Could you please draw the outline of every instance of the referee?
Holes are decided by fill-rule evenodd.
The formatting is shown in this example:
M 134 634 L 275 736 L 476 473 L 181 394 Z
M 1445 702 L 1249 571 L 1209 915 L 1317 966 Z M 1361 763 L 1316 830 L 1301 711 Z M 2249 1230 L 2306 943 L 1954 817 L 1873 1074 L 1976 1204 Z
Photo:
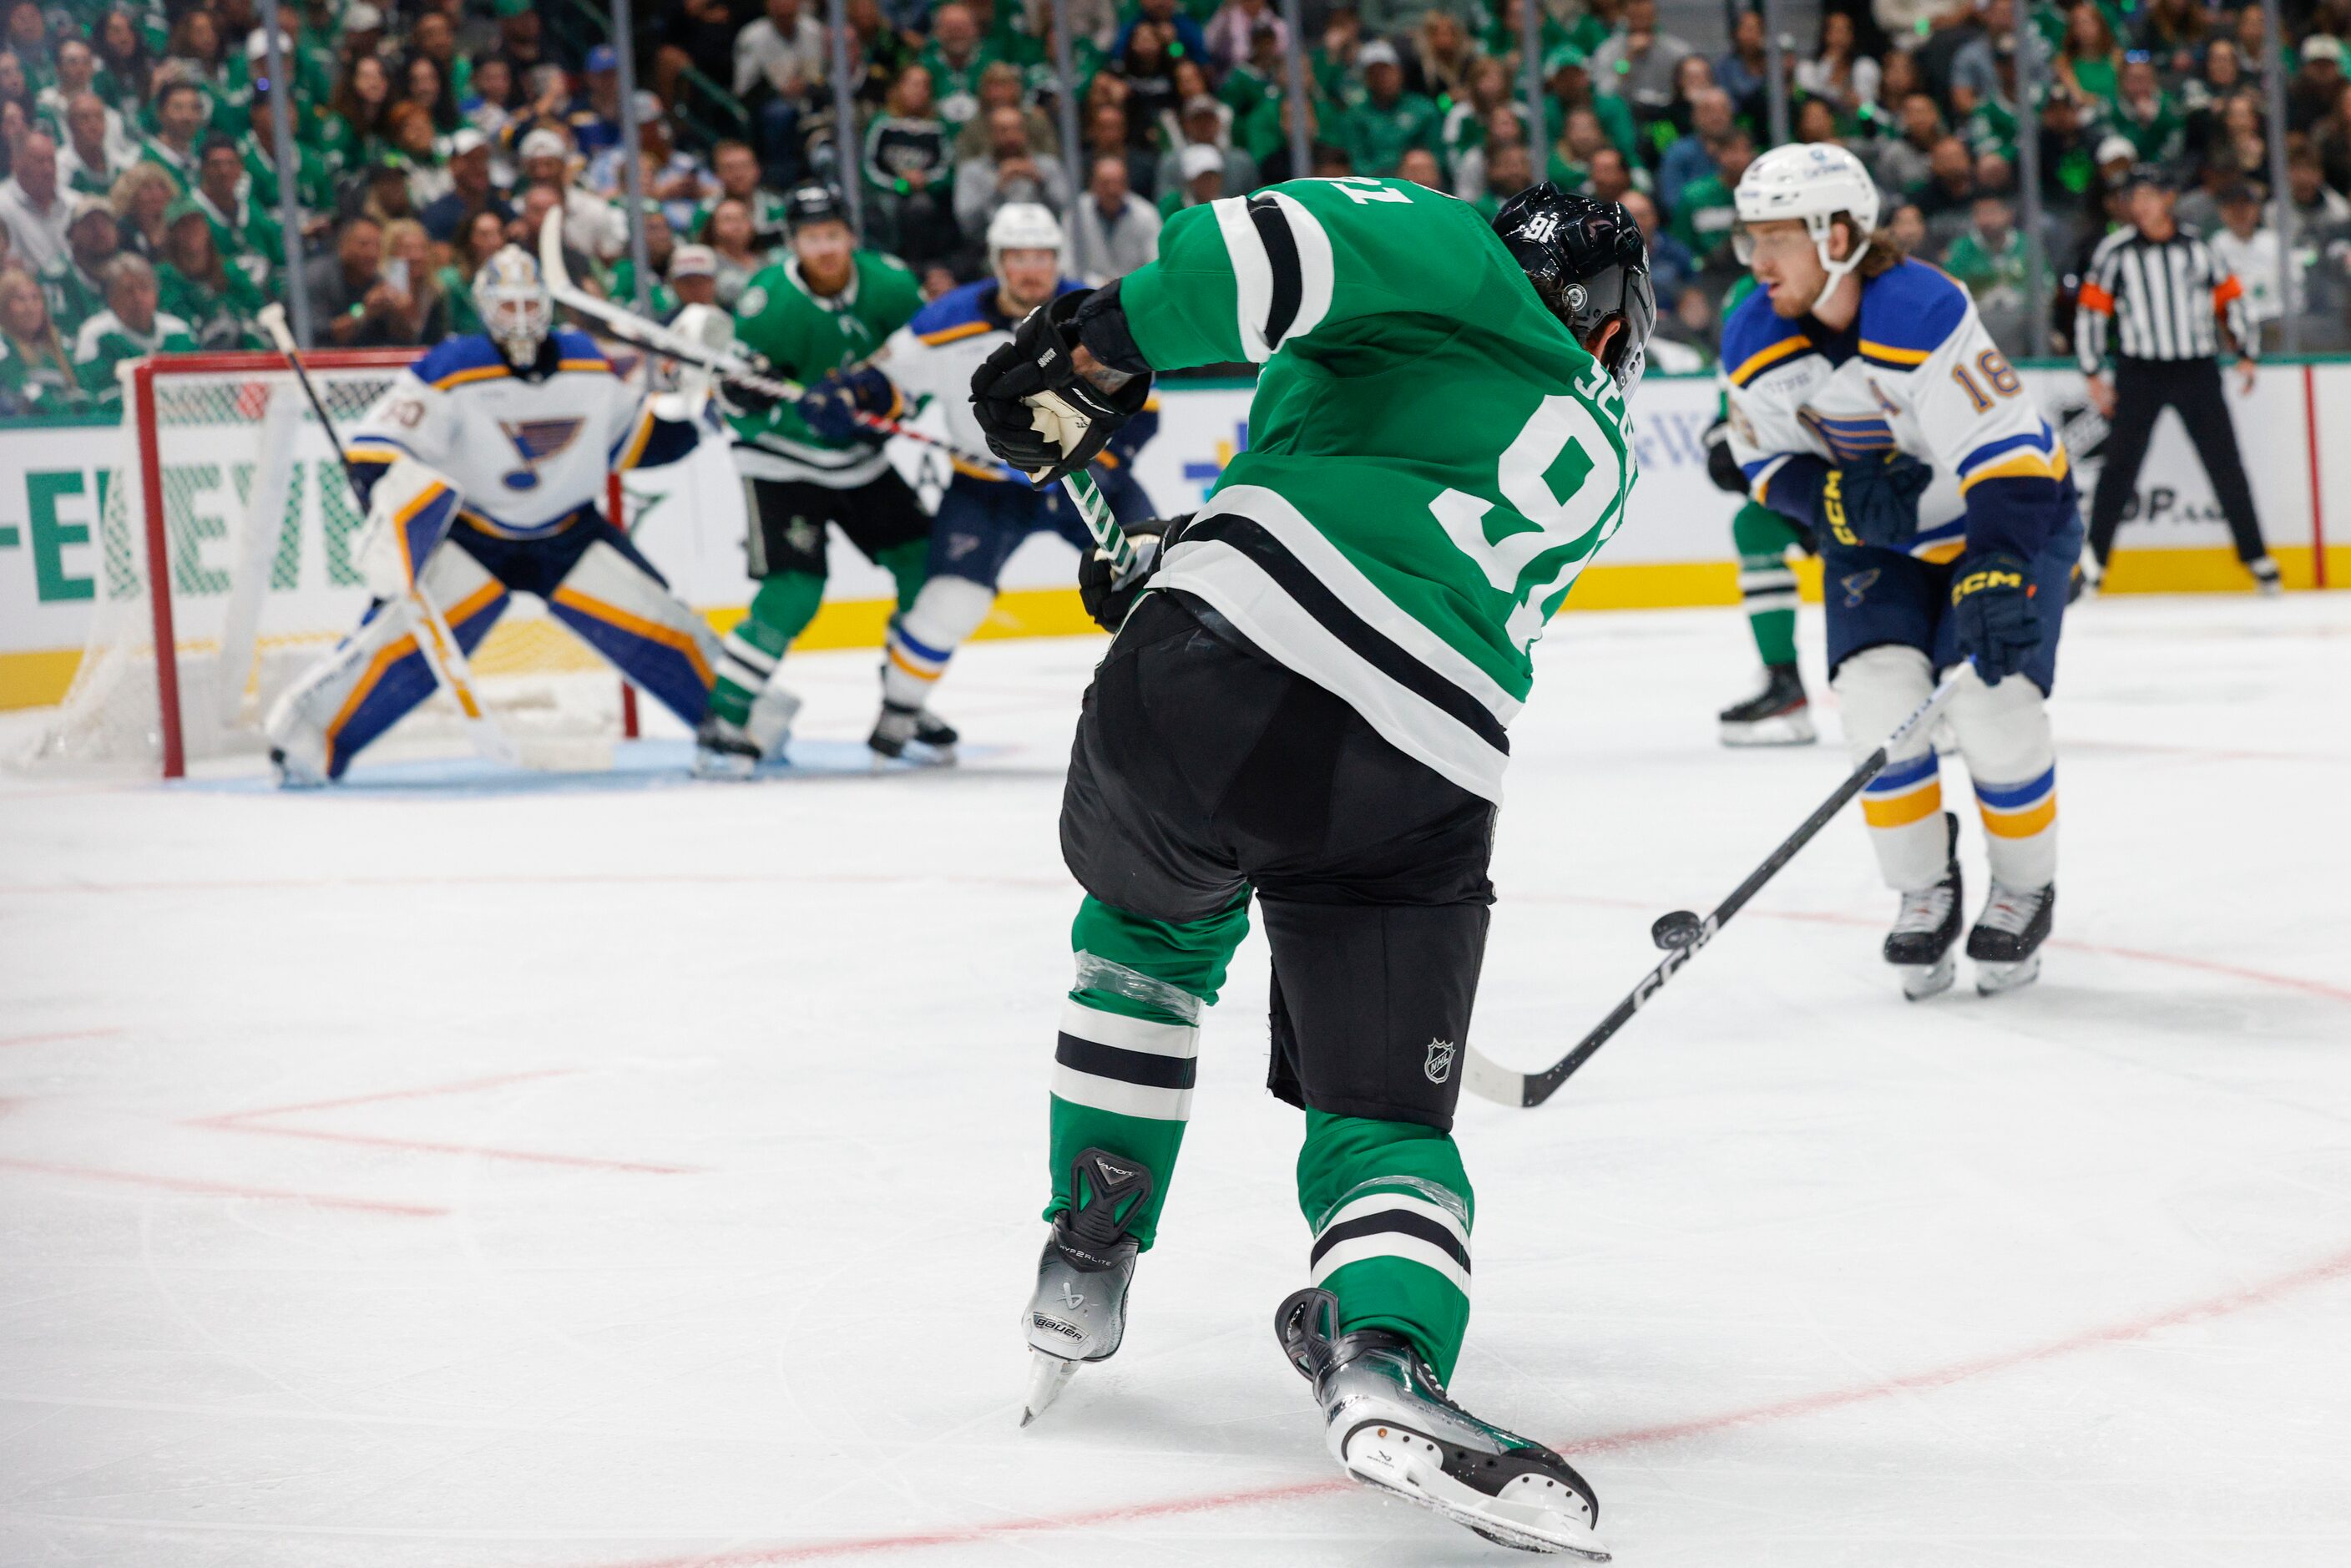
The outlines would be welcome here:
M 2133 495 L 2154 423 L 2165 406 L 2177 409 L 2203 464 L 2241 557 L 2263 593 L 2279 591 L 2279 570 L 2266 550 L 2223 391 L 2218 361 L 2224 332 L 2235 354 L 2243 392 L 2254 385 L 2256 337 L 2239 281 L 2203 241 L 2180 231 L 2173 216 L 2174 194 L 2159 172 L 2145 164 L 2133 172 L 2128 210 L 2134 224 L 2109 235 L 2096 249 L 2079 291 L 2077 348 L 2091 402 L 2112 423 L 2092 507 L 2087 538 L 2103 573 L 2126 504 Z M 2111 378 L 2105 369 L 2111 334 L 2114 365 Z

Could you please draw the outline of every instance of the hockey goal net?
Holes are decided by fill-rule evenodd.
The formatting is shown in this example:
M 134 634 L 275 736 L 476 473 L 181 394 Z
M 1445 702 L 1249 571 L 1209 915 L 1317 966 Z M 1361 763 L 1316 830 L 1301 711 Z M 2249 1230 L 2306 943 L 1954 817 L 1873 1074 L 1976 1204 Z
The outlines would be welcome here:
M 122 367 L 124 413 L 120 463 L 99 479 L 100 584 L 85 656 L 34 761 L 141 767 L 178 778 L 192 759 L 264 751 L 262 723 L 277 695 L 356 624 L 370 600 L 355 558 L 364 517 L 292 370 L 274 352 L 160 355 Z M 620 682 L 536 601 L 518 598 L 471 660 L 484 701 L 517 738 L 580 752 L 633 725 Z M 308 357 L 313 381 L 339 434 L 353 427 L 414 354 L 412 350 L 324 351 Z M 395 732 L 410 738 L 457 733 L 454 707 L 437 695 Z

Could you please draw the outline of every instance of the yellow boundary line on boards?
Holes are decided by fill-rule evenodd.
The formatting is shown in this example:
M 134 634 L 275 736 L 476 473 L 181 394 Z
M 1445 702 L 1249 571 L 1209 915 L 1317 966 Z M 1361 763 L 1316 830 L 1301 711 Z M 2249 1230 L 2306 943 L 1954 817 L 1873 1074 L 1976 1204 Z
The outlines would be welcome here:
M 1589 611 L 1730 606 L 1740 603 L 1735 562 L 1597 563 L 1582 574 L 1567 603 L 1570 611 Z M 2105 591 L 2118 593 L 2248 591 L 2252 580 L 2230 549 L 2219 549 L 2120 551 L 2113 558 Z M 1088 634 L 1098 631 L 1083 612 L 1074 589 L 1009 590 L 999 595 L 976 639 Z M 62 699 L 80 659 L 78 650 L 0 653 L 0 709 L 52 705 Z M 889 600 L 827 601 L 795 646 L 811 650 L 880 647 L 893 603 Z M 2312 588 L 2314 550 L 2307 546 L 2283 546 L 2273 550 L 2286 588 Z M 1806 602 L 1819 602 L 1821 570 L 1817 559 L 1795 562 L 1801 594 Z M 2351 546 L 2328 545 L 2329 583 L 2351 585 Z M 704 612 L 713 628 L 723 634 L 744 617 L 743 607 Z

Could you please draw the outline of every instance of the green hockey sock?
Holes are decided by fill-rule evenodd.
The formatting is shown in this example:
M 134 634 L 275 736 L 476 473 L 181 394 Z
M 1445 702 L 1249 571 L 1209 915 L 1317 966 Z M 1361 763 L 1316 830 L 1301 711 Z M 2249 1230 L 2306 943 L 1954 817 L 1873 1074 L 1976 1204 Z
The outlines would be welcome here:
M 746 721 L 750 706 L 773 674 L 786 651 L 814 617 L 824 595 L 825 577 L 813 573 L 786 572 L 763 579 L 746 616 L 723 640 L 711 706 L 720 718 L 739 726 Z
M 883 549 L 872 559 L 893 578 L 896 598 L 896 612 L 902 616 L 912 605 L 925 579 L 929 548 L 928 538 L 923 538 Z
M 1311 1110 L 1296 1168 L 1301 1207 L 1314 1233 L 1311 1260 L 1311 1281 L 1338 1297 L 1342 1331 L 1379 1327 L 1408 1337 L 1442 1379 L 1449 1379 L 1465 1335 L 1469 1312 L 1468 1246 L 1475 1200 L 1456 1145 L 1448 1134 L 1426 1124 L 1343 1116 Z
M 1732 531 L 1740 559 L 1739 585 L 1759 654 L 1766 666 L 1795 663 L 1794 623 L 1798 594 L 1795 574 L 1786 560 L 1786 552 L 1802 538 L 1801 528 L 1761 504 L 1749 502 L 1735 515 Z
M 1050 1117 L 1050 1157 L 1052 1198 L 1044 1214 L 1049 1220 L 1073 1205 L 1072 1166 L 1082 1150 L 1098 1148 L 1148 1168 L 1153 1181 L 1147 1198 L 1124 1218 L 1144 1249 L 1151 1247 L 1189 1114 L 1200 1009 L 1217 999 L 1230 956 L 1249 929 L 1246 893 L 1231 907 L 1205 920 L 1179 923 L 1155 921 L 1087 897 L 1072 927 L 1078 981 L 1068 994 L 1056 1052 Z

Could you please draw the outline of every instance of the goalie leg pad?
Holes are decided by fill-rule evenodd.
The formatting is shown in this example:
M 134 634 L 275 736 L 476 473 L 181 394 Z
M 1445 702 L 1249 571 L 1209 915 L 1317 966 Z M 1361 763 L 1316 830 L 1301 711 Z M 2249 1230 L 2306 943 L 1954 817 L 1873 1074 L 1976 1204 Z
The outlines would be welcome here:
M 417 645 L 406 601 L 394 599 L 372 605 L 360 626 L 277 700 L 265 727 L 272 746 L 288 756 L 292 771 L 339 779 L 360 752 L 435 691 L 436 680 Z M 426 562 L 421 589 L 440 607 L 461 649 L 470 654 L 502 614 L 510 600 L 505 585 L 462 549 L 435 551 Z
M 996 597 L 993 588 L 960 576 L 934 576 L 922 587 L 906 613 L 893 620 L 888 634 L 883 675 L 884 699 L 904 706 L 923 707 L 956 649 L 984 623 Z
M 548 598 L 549 610 L 635 684 L 657 698 L 687 726 L 698 723 L 708 706 L 719 653 L 718 641 L 700 615 L 675 597 L 657 570 L 615 529 L 600 518 L 575 526 L 593 530 L 590 540 Z
M 2055 761 L 2051 727 L 2041 690 L 2029 680 L 2010 678 L 1988 687 L 1970 670 L 1949 701 L 1948 722 L 1973 779 L 1986 836 L 1987 857 L 1993 878 L 2008 887 L 2024 890 L 2042 888 L 2053 881 L 2056 857 Z
M 1929 735 L 1923 731 L 1912 736 L 1862 793 L 1861 806 L 1886 885 L 1900 892 L 1923 892 L 1941 880 L 1949 863 L 1938 763 Z M 1838 665 L 1831 685 L 1840 697 L 1849 754 L 1856 764 L 1866 758 L 1886 735 L 1926 701 L 1934 687 L 1927 654 L 1912 646 L 1884 643 L 1852 653 Z

